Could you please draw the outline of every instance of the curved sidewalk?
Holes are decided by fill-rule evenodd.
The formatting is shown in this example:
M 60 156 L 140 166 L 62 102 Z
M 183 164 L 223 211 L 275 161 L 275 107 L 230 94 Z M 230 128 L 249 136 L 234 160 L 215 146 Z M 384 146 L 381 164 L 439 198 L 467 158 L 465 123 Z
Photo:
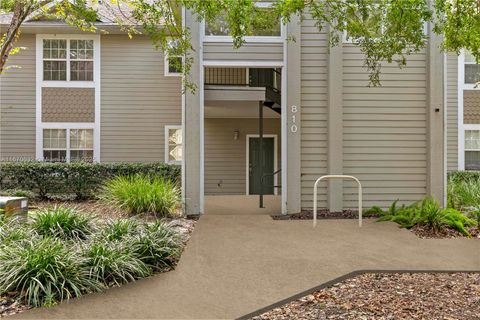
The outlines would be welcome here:
M 13 318 L 55 319 L 100 318 L 129 319 L 227 319 L 238 318 L 358 270 L 439 271 L 480 271 L 480 241 L 476 239 L 420 239 L 410 232 L 399 228 L 394 223 L 377 223 L 366 219 L 362 228 L 358 228 L 356 220 L 320 220 L 315 230 L 311 221 L 274 221 L 267 215 L 205 215 L 200 219 L 176 270 L 101 293 L 89 295 L 49 309 L 34 309 Z

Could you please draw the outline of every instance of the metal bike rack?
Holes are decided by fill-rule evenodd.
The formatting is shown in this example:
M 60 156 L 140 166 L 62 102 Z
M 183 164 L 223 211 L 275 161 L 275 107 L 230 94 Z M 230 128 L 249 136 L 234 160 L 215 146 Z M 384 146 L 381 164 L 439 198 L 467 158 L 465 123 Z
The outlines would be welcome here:
M 359 227 L 362 227 L 362 209 L 363 211 L 362 204 L 362 186 L 360 182 L 356 177 L 348 175 L 325 175 L 317 179 L 314 185 L 314 192 L 313 199 L 314 203 L 313 220 L 313 226 L 316 227 L 317 223 L 317 186 L 320 181 L 327 179 L 350 179 L 356 181 L 358 185 L 358 199 Z

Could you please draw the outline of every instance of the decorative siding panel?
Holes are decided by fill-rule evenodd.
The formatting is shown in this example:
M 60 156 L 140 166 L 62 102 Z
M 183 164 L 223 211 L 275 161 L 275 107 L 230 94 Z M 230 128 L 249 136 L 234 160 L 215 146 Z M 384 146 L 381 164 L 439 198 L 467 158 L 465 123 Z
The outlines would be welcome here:
M 42 122 L 95 122 L 95 88 L 42 88 Z
M 10 57 L 7 66 L 18 66 L 5 71 L 3 75 L 0 75 L 0 159 L 35 159 L 35 148 L 36 126 L 35 117 L 36 111 L 35 52 L 35 35 L 25 34 L 21 36 L 16 45 L 19 47 L 26 47 L 21 52 Z
M 458 170 L 458 58 L 456 54 L 448 54 L 447 57 L 447 125 L 447 170 L 449 171 Z
M 232 43 L 214 43 L 206 42 L 203 46 L 204 61 L 212 60 L 219 61 L 227 60 L 232 61 L 238 60 L 247 61 L 283 61 L 283 43 L 248 43 L 237 49 L 233 48 Z
M 464 124 L 480 124 L 480 90 L 464 90 Z
M 426 118 L 427 92 L 427 70 L 425 53 L 409 56 L 407 68 L 399 69 L 396 64 L 385 64 L 382 69 L 381 79 L 382 87 L 368 87 L 368 72 L 363 66 L 363 55 L 354 45 L 344 45 L 343 69 L 344 93 L 343 99 L 344 105 L 343 113 L 344 137 L 344 174 L 353 175 L 359 178 L 363 185 L 364 201 L 365 208 L 374 205 L 387 206 L 396 199 L 408 203 L 418 200 L 426 194 L 427 143 Z M 355 208 L 357 204 L 357 188 L 355 184 L 347 181 L 344 184 L 344 208 Z
M 314 20 L 308 17 L 302 22 L 301 33 L 301 193 L 302 199 L 301 204 L 302 208 L 313 208 L 313 184 L 317 178 L 327 173 L 327 89 L 328 35 L 324 31 L 319 32 Z M 323 184 L 318 191 L 319 207 L 326 207 L 327 204 L 326 199 L 326 184 Z
M 234 194 L 239 195 L 246 194 L 246 134 L 258 134 L 258 119 L 219 119 L 207 118 L 205 121 L 205 195 L 219 195 Z M 280 119 L 264 119 L 264 134 L 276 134 L 278 147 L 278 168 L 280 168 L 280 161 L 281 155 L 280 146 L 281 126 Z M 233 139 L 234 130 L 238 129 L 240 133 L 238 141 Z
M 103 162 L 116 161 L 141 162 L 164 161 L 164 125 L 181 125 L 181 77 L 164 77 L 164 60 L 162 54 L 154 49 L 150 40 L 145 37 L 136 36 L 130 41 L 126 35 L 108 35 L 102 36 L 101 65 L 101 158 Z

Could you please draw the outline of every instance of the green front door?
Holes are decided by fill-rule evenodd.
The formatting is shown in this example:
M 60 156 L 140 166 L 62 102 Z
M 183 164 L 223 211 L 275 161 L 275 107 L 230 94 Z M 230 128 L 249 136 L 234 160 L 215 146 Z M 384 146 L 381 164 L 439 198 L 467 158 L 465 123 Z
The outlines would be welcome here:
M 262 174 L 260 164 L 260 140 L 258 137 L 252 138 L 249 138 L 249 194 L 259 194 L 262 183 Z M 263 140 L 263 194 L 274 194 L 274 178 L 272 175 L 274 172 L 274 137 L 264 137 Z

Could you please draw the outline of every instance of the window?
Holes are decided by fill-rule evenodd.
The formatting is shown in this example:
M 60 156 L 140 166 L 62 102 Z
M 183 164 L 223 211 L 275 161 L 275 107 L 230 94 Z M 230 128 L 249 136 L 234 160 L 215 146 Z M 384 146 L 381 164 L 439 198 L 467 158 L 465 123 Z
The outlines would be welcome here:
M 477 64 L 475 57 L 471 54 L 467 52 L 465 54 L 465 84 L 474 84 L 478 82 L 480 82 L 480 64 Z
M 43 62 L 44 80 L 63 81 L 67 80 L 67 40 L 43 40 Z
M 94 59 L 94 40 L 78 40 L 52 39 L 43 39 L 43 81 L 93 81 Z
M 266 37 L 281 37 L 281 23 L 280 19 L 271 8 L 258 8 L 258 19 L 255 19 L 254 22 L 247 31 L 247 36 Z M 205 26 L 205 36 L 230 36 L 230 30 L 227 22 L 226 21 L 225 15 L 220 15 L 213 21 L 206 21 Z
M 165 126 L 165 162 L 173 164 L 180 164 L 182 160 L 183 147 L 182 134 L 181 126 Z
M 480 170 L 480 130 L 465 130 L 465 170 Z
M 94 158 L 93 153 L 93 129 L 43 129 L 43 160 L 51 162 L 58 162 L 81 161 L 92 162 Z
M 261 37 L 263 41 L 268 41 L 268 37 L 273 39 L 282 37 L 282 25 L 281 20 L 277 13 L 272 8 L 272 3 L 264 2 L 256 2 L 256 16 L 252 24 L 246 27 L 246 41 L 255 41 L 255 37 Z M 225 14 L 221 14 L 212 21 L 205 21 L 205 40 L 216 41 L 220 38 L 223 38 L 231 40 L 231 34 Z
M 165 67 L 165 76 L 181 76 L 182 74 L 183 61 L 183 57 L 174 55 L 170 56 L 166 53 L 165 55 L 165 59 L 164 63 Z M 176 41 L 170 39 L 169 44 L 170 49 L 173 49 L 176 45 Z

